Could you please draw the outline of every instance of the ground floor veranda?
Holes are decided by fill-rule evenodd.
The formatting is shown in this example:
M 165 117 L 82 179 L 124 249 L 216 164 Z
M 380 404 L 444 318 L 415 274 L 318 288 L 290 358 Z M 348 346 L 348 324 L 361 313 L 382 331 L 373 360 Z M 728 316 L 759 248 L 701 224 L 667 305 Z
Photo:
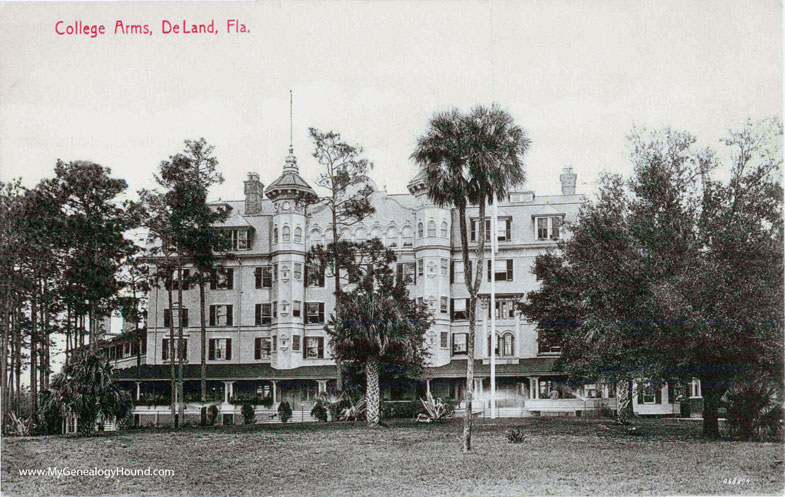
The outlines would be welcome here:
M 185 423 L 201 423 L 202 408 L 215 405 L 219 410 L 218 424 L 235 424 L 244 422 L 241 412 L 243 404 L 255 406 L 255 423 L 278 422 L 277 407 L 282 401 L 287 401 L 293 410 L 292 422 L 317 421 L 309 414 L 319 394 L 335 392 L 335 366 L 315 366 L 286 370 L 274 370 L 267 364 L 208 366 L 207 383 L 207 402 L 202 402 L 198 365 L 186 365 L 184 374 Z M 608 384 L 570 385 L 563 374 L 553 370 L 553 358 L 539 358 L 496 366 L 496 415 L 500 417 L 517 417 L 559 415 L 594 416 L 615 411 L 617 406 L 615 387 Z M 141 426 L 170 424 L 170 403 L 171 383 L 168 366 L 143 366 L 117 371 L 118 381 L 134 398 L 134 424 Z M 435 368 L 427 368 L 421 380 L 415 381 L 382 382 L 382 400 L 386 403 L 409 402 L 431 395 L 454 405 L 457 416 L 465 415 L 464 393 L 466 360 Z M 633 401 L 633 409 L 640 415 L 684 416 L 684 402 L 693 404 L 686 416 L 700 416 L 700 399 L 677 395 L 671 386 L 662 384 L 647 391 L 642 385 Z M 482 361 L 476 361 L 473 389 L 473 415 L 487 417 L 491 415 L 491 388 L 490 367 Z

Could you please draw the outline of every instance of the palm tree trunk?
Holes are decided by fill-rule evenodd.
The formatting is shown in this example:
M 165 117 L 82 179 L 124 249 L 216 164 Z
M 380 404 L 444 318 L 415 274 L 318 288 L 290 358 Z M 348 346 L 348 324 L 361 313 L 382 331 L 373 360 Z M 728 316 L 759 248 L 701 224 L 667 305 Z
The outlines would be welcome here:
M 365 364 L 366 386 L 366 420 L 369 427 L 378 425 L 380 420 L 380 400 L 379 377 L 379 361 L 375 358 L 371 358 Z
M 634 416 L 632 400 L 633 396 L 633 384 L 631 380 L 623 380 L 618 382 L 617 401 L 618 402 L 617 409 L 617 419 L 619 424 L 628 424 L 630 419 Z
M 727 389 L 727 384 L 721 381 L 714 380 L 709 378 L 701 378 L 701 394 L 703 398 L 703 419 L 702 434 L 706 437 L 715 439 L 720 437 L 719 428 L 719 416 L 718 411 L 722 397 Z

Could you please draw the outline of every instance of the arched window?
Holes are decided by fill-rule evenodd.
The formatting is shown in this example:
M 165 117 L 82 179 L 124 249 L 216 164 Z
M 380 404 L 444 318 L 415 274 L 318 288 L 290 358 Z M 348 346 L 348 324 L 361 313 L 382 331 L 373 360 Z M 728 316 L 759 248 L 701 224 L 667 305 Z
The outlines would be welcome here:
M 295 230 L 295 242 L 302 242 L 302 230 L 298 225 Z
M 386 232 L 385 239 L 385 243 L 388 247 L 393 248 L 397 247 L 399 242 L 398 237 L 399 239 L 399 234 L 397 228 L 391 225 Z
M 346 228 L 342 230 L 340 237 L 341 240 L 346 241 L 350 241 L 352 240 L 352 236 L 350 228 Z
M 309 248 L 312 248 L 318 245 L 322 245 L 322 240 L 320 231 L 318 229 L 314 229 L 310 232 L 309 237 Z
M 361 227 L 358 227 L 355 232 L 355 241 L 359 243 L 364 242 L 366 238 L 366 232 L 365 228 Z
M 419 239 L 423 238 L 424 234 L 424 227 L 422 222 L 420 222 L 419 224 L 418 222 L 417 235 Z
M 447 238 L 448 236 L 448 224 L 446 221 L 442 221 L 441 226 L 441 237 L 443 238 Z
M 282 231 L 282 242 L 286 242 L 290 241 L 290 228 L 287 226 L 283 226 Z
M 328 245 L 333 243 L 333 230 L 331 229 L 327 229 L 324 234 L 325 244 Z
M 409 226 L 405 226 L 402 231 L 402 245 L 404 248 L 413 246 L 413 229 Z
M 370 239 L 372 239 L 377 238 L 381 240 L 383 238 L 382 235 L 381 227 L 377 225 L 372 228 L 370 234 Z
M 428 237 L 436 237 L 436 225 L 434 220 L 430 220 L 428 223 Z
M 497 356 L 506 357 L 514 357 L 514 334 L 507 332 L 502 335 L 496 334 L 496 340 L 495 347 L 493 351 Z M 491 350 L 491 338 L 489 335 L 488 340 L 488 349 Z
M 278 229 L 276 226 L 273 231 L 273 244 L 277 244 L 278 242 Z

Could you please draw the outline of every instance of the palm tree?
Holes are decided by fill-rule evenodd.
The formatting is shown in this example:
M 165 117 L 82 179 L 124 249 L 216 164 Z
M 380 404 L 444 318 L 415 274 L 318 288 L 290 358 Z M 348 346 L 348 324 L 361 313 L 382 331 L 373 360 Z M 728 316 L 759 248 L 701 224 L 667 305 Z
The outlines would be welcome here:
M 336 355 L 344 361 L 362 366 L 366 377 L 366 419 L 368 426 L 378 425 L 380 418 L 380 402 L 379 375 L 384 365 L 393 364 L 411 373 L 417 374 L 427 353 L 424 342 L 424 337 L 432 322 L 430 314 L 424 305 L 419 305 L 409 297 L 406 281 L 395 278 L 390 266 L 395 260 L 394 253 L 384 248 L 378 238 L 364 243 L 364 249 L 374 261 L 353 290 L 339 294 L 335 313 L 326 328 Z
M 477 295 L 480 287 L 485 247 L 485 205 L 505 196 L 511 188 L 524 182 L 523 156 L 531 143 L 523 129 L 515 124 L 511 115 L 495 104 L 489 107 L 476 106 L 466 115 L 455 109 L 436 113 L 431 119 L 425 132 L 419 139 L 411 157 L 421 168 L 427 187 L 429 199 L 439 206 L 454 206 L 458 211 L 465 284 L 470 295 L 469 314 L 469 334 L 467 348 L 467 379 L 465 392 L 466 412 L 464 420 L 463 451 L 471 450 L 471 420 Z M 475 277 L 471 277 L 466 212 L 469 205 L 478 205 L 478 242 L 475 253 L 476 260 Z

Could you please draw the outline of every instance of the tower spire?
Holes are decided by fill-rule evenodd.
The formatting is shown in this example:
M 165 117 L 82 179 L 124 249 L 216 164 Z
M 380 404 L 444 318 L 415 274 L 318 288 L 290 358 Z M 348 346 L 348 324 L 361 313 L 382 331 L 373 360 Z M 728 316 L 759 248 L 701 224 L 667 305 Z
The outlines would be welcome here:
M 290 153 L 293 153 L 293 98 L 292 91 L 290 88 Z

